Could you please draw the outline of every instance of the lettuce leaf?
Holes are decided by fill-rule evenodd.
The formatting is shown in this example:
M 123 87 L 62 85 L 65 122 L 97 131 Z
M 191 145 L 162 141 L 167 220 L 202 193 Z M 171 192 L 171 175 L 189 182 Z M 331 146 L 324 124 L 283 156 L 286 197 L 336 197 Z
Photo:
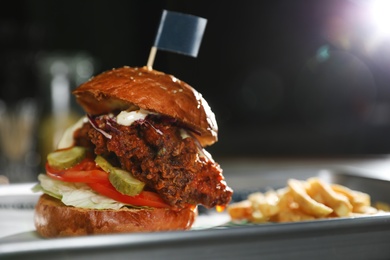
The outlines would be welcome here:
M 64 182 L 57 180 L 51 178 L 44 174 L 40 174 L 38 177 L 40 183 L 34 187 L 34 191 L 40 190 L 45 193 L 51 196 L 61 200 L 65 205 L 69 206 L 73 206 L 81 208 L 96 209 L 119 209 L 122 207 L 127 205 L 96 193 L 87 185 L 83 183 L 76 183 Z

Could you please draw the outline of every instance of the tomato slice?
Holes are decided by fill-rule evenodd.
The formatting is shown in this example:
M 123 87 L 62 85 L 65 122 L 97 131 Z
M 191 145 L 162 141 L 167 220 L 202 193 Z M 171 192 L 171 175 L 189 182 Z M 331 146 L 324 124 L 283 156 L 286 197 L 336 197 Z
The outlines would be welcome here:
M 87 183 L 92 189 L 101 194 L 115 200 L 123 203 L 132 205 L 137 206 L 148 206 L 152 207 L 161 208 L 169 207 L 169 205 L 164 202 L 156 193 L 147 191 L 143 191 L 139 194 L 135 196 L 131 196 L 125 195 L 117 191 L 110 183 L 106 184 L 102 183 L 96 183 Z
M 59 170 L 52 167 L 46 162 L 46 171 L 47 175 L 55 179 L 67 182 L 74 182 L 93 183 L 97 182 L 104 183 L 108 183 L 109 181 L 108 177 L 108 173 L 96 167 L 96 163 L 91 159 L 86 158 L 81 162 L 73 167 L 63 170 Z
M 52 167 L 47 163 L 45 169 L 46 167 L 46 174 L 52 178 L 66 182 L 80 182 L 85 183 L 91 187 L 95 191 L 100 194 L 120 202 L 136 206 L 146 206 L 159 208 L 170 207 L 156 193 L 148 191 L 143 191 L 139 194 L 135 196 L 124 195 L 116 190 L 109 181 L 108 177 L 108 173 L 102 170 L 98 167 L 93 159 L 87 158 L 73 167 L 63 170 L 59 170 Z

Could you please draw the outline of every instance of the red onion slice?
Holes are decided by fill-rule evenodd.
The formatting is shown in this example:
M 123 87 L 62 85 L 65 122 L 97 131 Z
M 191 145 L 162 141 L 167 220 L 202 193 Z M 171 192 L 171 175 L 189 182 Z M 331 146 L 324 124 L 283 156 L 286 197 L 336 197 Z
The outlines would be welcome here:
M 153 128 L 159 135 L 163 135 L 163 132 L 156 128 L 151 122 L 146 119 L 141 119 L 136 121 L 134 121 L 141 125 L 147 124 Z
M 97 123 L 92 116 L 88 114 L 87 116 L 88 120 L 94 129 L 96 130 L 105 136 L 106 138 L 111 139 L 112 137 L 112 135 L 99 128 L 99 125 L 98 127 Z
M 111 131 L 117 133 L 115 134 L 120 134 L 121 132 L 118 128 L 113 125 L 116 124 L 115 121 L 110 118 L 109 117 L 106 121 L 106 123 L 107 129 Z

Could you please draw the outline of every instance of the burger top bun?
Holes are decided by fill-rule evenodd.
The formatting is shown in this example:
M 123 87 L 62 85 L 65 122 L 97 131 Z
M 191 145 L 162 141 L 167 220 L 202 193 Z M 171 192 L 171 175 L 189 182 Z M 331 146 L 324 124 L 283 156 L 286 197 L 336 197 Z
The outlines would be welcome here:
M 78 102 L 88 114 L 96 115 L 108 113 L 117 110 L 124 110 L 137 107 L 174 118 L 197 132 L 197 138 L 200 142 L 202 146 L 207 146 L 212 144 L 217 141 L 218 128 L 214 114 L 205 100 L 200 93 L 186 83 L 170 75 L 146 67 L 138 68 L 126 67 L 114 69 L 102 73 L 92 78 L 78 87 L 73 92 Z

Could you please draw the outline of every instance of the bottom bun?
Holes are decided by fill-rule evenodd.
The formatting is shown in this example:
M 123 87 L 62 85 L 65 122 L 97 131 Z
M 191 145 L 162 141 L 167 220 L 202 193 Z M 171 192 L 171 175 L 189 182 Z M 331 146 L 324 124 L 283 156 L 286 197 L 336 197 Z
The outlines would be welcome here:
M 76 236 L 95 234 L 104 234 L 134 232 L 147 232 L 177 230 L 186 230 L 190 229 L 197 215 L 197 209 L 190 209 L 188 208 L 178 211 L 167 208 L 123 208 L 119 210 L 99 210 L 78 208 L 64 205 L 61 201 L 48 195 L 44 194 L 39 199 L 35 208 L 34 222 L 37 232 L 44 237 L 53 237 Z

